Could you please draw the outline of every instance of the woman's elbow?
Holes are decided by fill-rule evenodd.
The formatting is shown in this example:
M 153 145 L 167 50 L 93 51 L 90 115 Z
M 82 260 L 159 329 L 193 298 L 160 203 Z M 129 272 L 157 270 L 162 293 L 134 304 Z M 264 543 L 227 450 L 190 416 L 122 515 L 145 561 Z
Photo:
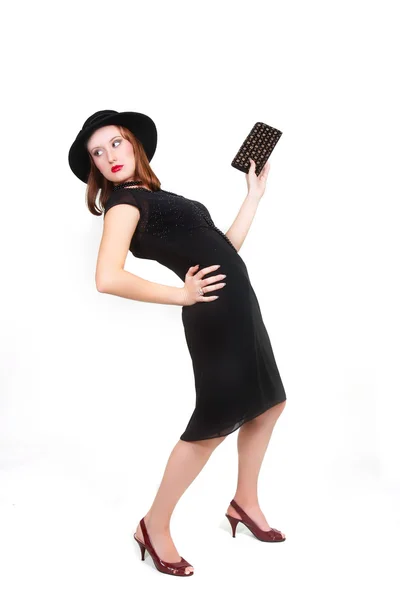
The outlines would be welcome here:
M 101 293 L 106 293 L 109 288 L 109 280 L 103 275 L 97 274 L 95 278 L 95 283 L 97 291 Z

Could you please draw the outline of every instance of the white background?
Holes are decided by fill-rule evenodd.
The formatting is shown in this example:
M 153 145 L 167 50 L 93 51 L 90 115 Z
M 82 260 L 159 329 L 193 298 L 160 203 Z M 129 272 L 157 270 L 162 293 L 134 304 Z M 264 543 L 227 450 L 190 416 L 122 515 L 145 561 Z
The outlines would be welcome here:
M 10 600 L 36 596 L 43 599 L 124 599 L 161 593 L 169 598 L 254 594 L 272 598 L 399 597 L 393 572 L 398 556 L 400 482 L 399 471 L 399 334 L 398 242 L 399 162 L 398 26 L 394 2 L 314 1 L 249 2 L 243 3 L 213 2 L 84 2 L 63 6 L 42 2 L 15 4 L 4 13 L 2 39 L 2 99 L 1 340 L 0 423 L 1 597 Z M 287 394 L 287 406 L 276 426 L 260 473 L 259 498 L 269 523 L 287 534 L 284 544 L 262 544 L 243 527 L 233 540 L 224 513 L 235 491 L 237 470 L 236 431 L 224 441 L 178 503 L 171 522 L 173 539 L 180 553 L 195 566 L 195 576 L 185 583 L 156 571 L 148 554 L 144 564 L 131 534 L 155 497 L 169 454 L 189 420 L 195 401 L 193 373 L 178 306 L 137 302 L 97 292 L 94 273 L 103 220 L 90 214 L 84 202 L 85 187 L 68 168 L 68 150 L 89 114 L 106 109 L 145 112 L 156 122 L 159 142 L 151 166 L 165 189 L 205 203 L 219 229 L 228 231 L 248 191 L 244 175 L 229 164 L 254 122 L 263 121 L 284 132 L 273 153 L 267 187 L 240 254 L 249 269 Z M 125 269 L 153 281 L 182 287 L 181 279 L 157 263 L 128 255 Z

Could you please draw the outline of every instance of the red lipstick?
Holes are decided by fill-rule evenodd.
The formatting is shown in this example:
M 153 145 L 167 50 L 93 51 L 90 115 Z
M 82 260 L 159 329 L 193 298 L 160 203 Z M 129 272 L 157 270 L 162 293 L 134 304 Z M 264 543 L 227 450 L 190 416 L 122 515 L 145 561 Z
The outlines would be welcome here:
M 111 170 L 113 173 L 118 171 L 123 168 L 123 165 L 116 165 L 114 166 L 113 166 Z

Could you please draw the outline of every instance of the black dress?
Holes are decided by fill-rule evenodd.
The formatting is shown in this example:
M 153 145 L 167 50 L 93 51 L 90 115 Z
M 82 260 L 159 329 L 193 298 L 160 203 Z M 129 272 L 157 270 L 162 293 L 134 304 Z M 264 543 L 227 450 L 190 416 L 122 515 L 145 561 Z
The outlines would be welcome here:
M 224 233 L 215 226 L 206 207 L 201 203 L 164 190 L 154 192 L 142 187 L 115 189 L 106 203 L 104 214 L 116 204 L 132 204 L 140 210 L 140 219 L 130 244 L 130 250 L 135 257 L 156 261 L 170 269 L 184 282 L 189 267 L 199 264 L 199 269 L 217 264 L 221 267 L 205 275 L 203 279 L 219 274 L 226 274 L 226 286 L 203 295 L 208 296 L 219 295 L 218 299 L 182 307 L 182 319 L 186 340 L 193 366 L 196 395 L 195 408 L 180 440 L 195 441 L 228 435 L 245 423 L 273 406 L 287 399 L 257 298 L 251 284 L 245 263 Z

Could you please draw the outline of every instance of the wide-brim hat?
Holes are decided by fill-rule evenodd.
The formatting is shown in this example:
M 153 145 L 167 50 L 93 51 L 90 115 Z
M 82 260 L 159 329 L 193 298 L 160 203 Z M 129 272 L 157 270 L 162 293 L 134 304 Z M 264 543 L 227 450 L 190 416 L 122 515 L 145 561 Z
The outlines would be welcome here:
M 155 152 L 157 144 L 157 130 L 154 121 L 147 115 L 137 112 L 120 112 L 112 110 L 103 110 L 95 113 L 88 118 L 84 123 L 69 151 L 68 158 L 69 165 L 74 174 L 83 182 L 87 183 L 90 170 L 90 159 L 86 146 L 86 142 L 95 130 L 106 125 L 120 125 L 125 127 L 131 131 L 141 142 L 147 157 L 150 162 Z

